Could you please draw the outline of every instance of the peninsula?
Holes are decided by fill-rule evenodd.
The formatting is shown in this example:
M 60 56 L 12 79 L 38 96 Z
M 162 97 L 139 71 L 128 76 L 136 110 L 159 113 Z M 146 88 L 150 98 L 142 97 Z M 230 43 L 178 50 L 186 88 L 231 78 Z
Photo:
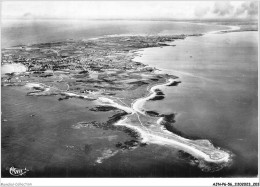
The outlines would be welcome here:
M 214 146 L 209 140 L 200 139 L 194 140 L 182 136 L 174 130 L 174 113 L 166 114 L 159 114 L 153 111 L 145 111 L 143 105 L 148 101 L 163 100 L 165 96 L 163 92 L 157 87 L 158 85 L 173 86 L 177 86 L 181 83 L 175 75 L 163 74 L 154 67 L 150 67 L 139 62 L 133 61 L 137 51 L 143 48 L 169 46 L 171 41 L 183 39 L 189 35 L 171 35 L 169 36 L 118 36 L 104 37 L 86 40 L 69 40 L 57 42 L 27 45 L 20 45 L 2 50 L 2 67 L 7 66 L 1 78 L 2 86 L 26 86 L 29 90 L 27 96 L 47 96 L 56 95 L 61 103 L 65 99 L 76 98 L 81 99 L 85 102 L 92 101 L 96 101 L 96 107 L 89 109 L 96 112 L 104 112 L 112 110 L 117 111 L 117 114 L 111 117 L 109 121 L 103 123 L 96 121 L 87 121 L 79 122 L 79 125 L 92 126 L 99 128 L 106 128 L 118 130 L 122 130 L 136 138 L 135 141 L 129 142 L 125 145 L 118 144 L 114 146 L 124 149 L 130 149 L 152 143 L 175 148 L 190 156 L 195 164 L 204 171 L 216 171 L 231 164 L 232 158 L 232 154 L 230 152 Z M 19 66 L 18 70 L 9 70 L 12 65 Z

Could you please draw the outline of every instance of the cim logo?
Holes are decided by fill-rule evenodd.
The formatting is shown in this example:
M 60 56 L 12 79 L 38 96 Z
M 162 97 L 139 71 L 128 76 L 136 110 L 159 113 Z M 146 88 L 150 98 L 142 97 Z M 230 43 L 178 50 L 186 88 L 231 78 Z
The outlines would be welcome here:
M 12 167 L 9 169 L 9 173 L 14 176 L 22 176 L 26 174 L 26 172 L 30 171 L 26 169 L 27 168 L 23 169 L 20 169 Z

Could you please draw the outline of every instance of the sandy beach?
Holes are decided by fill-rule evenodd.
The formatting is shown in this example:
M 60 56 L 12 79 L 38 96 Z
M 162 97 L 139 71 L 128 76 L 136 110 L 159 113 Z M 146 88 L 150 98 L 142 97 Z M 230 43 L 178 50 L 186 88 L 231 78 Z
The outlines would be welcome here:
M 5 64 L 1 66 L 1 75 L 4 76 L 4 74 L 9 73 L 15 73 L 26 72 L 27 70 L 27 69 L 23 64 L 17 63 L 15 64 Z

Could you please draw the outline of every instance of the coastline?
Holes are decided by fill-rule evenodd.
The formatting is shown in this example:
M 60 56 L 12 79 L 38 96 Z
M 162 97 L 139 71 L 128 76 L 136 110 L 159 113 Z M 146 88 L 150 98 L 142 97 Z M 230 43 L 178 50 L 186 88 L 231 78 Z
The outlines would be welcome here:
M 183 151 L 187 152 L 193 156 L 198 159 L 198 165 L 202 170 L 209 171 L 213 172 L 229 165 L 232 161 L 232 153 L 223 151 L 219 147 L 215 148 L 208 140 L 197 140 L 193 141 L 171 133 L 170 131 L 164 130 L 160 132 L 154 132 L 144 126 L 140 120 L 142 125 L 138 127 L 126 122 L 129 119 L 127 115 L 125 118 L 119 121 L 114 125 L 119 126 L 124 126 L 136 130 L 140 135 L 142 143 L 152 143 L 156 144 L 172 146 Z M 144 102 L 148 100 L 155 93 L 154 90 L 159 86 L 163 86 L 168 84 L 174 80 L 168 79 L 166 83 L 154 86 L 150 89 L 150 93 L 146 96 L 137 100 L 132 103 L 132 108 L 136 112 L 128 115 L 132 115 L 136 114 L 139 119 L 139 113 L 142 115 L 147 115 L 142 111 L 138 108 L 141 108 Z M 210 164 L 219 164 L 219 168 L 215 169 L 211 168 Z M 157 121 L 157 125 L 159 126 L 162 120 L 161 116 Z M 209 163 L 200 164 L 205 161 Z
M 203 152 L 199 153 L 199 149 L 195 149 L 186 147 L 184 143 L 183 145 L 179 145 L 181 150 L 186 149 L 192 155 L 208 162 L 217 163 L 225 163 L 227 164 L 223 167 L 230 165 L 232 161 L 233 153 L 229 152 L 230 151 L 225 152 L 225 151 L 222 152 L 220 148 L 216 147 L 217 153 L 220 149 L 220 152 L 215 154 L 218 155 L 218 153 L 220 157 L 221 153 L 223 157 L 219 159 L 217 158 L 213 159 L 208 155 L 203 153 Z M 142 108 L 146 101 L 155 96 L 157 94 L 153 91 L 158 87 L 156 86 L 164 86 L 173 82 L 173 79 L 169 79 L 167 83 L 167 80 L 166 83 L 162 84 L 155 85 L 150 87 L 148 85 L 147 89 L 149 92 L 146 96 L 138 99 L 134 101 L 131 105 L 131 106 L 136 112 L 141 114 L 142 115 L 146 115 Z M 150 141 L 152 143 L 164 145 L 163 141 L 164 142 L 169 145 L 173 145 L 174 143 L 178 144 L 178 140 L 175 142 L 162 138 L 158 137 L 155 136 L 154 138 L 150 137 L 150 140 L 145 136 L 149 136 L 146 132 L 139 129 L 136 127 L 130 125 L 132 124 L 128 124 L 125 122 L 127 119 L 127 115 L 126 117 L 115 124 L 116 125 L 127 126 L 125 127 L 131 128 L 139 132 L 143 137 L 143 141 L 146 143 Z M 226 32 L 231 32 L 239 30 L 241 28 L 238 26 L 227 26 L 230 28 L 227 30 L 221 30 L 204 33 L 205 34 L 214 34 Z M 163 118 L 161 117 L 156 121 L 159 126 Z M 164 130 L 165 134 L 166 133 L 170 134 L 173 133 L 167 130 Z M 158 142 L 159 139 L 162 142 Z M 214 146 L 212 145 L 212 146 L 214 150 Z M 211 144 L 210 141 L 209 144 Z
M 143 142 L 159 144 L 171 146 L 176 147 L 182 150 L 183 149 L 199 159 L 202 159 L 198 162 L 200 163 L 204 161 L 212 163 L 224 163 L 223 167 L 224 167 L 230 164 L 231 160 L 229 159 L 233 156 L 230 156 L 228 152 L 227 154 L 224 150 L 223 152 L 218 148 L 212 148 L 210 143 L 206 142 L 206 149 L 207 149 L 209 145 L 210 149 L 212 149 L 222 154 L 223 158 L 221 155 L 215 156 L 217 157 L 221 156 L 221 158 L 214 158 L 216 159 L 211 158 L 210 154 L 199 150 L 201 148 L 195 147 L 197 146 L 196 144 L 194 149 L 193 145 L 188 145 L 187 147 L 186 143 L 191 143 L 189 142 L 184 143 L 180 142 L 179 142 L 178 137 L 179 138 L 183 138 L 181 137 L 176 136 L 173 138 L 177 138 L 177 140 L 174 141 L 170 140 L 172 138 L 170 137 L 165 138 L 155 134 L 150 135 L 145 131 L 144 131 L 138 127 L 132 125 L 126 122 L 128 118 L 126 117 L 129 115 L 139 115 L 136 113 L 139 113 L 143 115 L 145 115 L 145 113 L 139 109 L 137 108 L 143 108 L 140 106 L 144 102 L 155 93 L 153 91 L 157 86 L 161 86 L 166 85 L 168 80 L 166 78 L 166 83 L 155 83 L 155 85 L 151 84 L 145 89 L 150 92 L 148 93 L 141 93 L 147 95 L 143 97 L 135 100 L 131 104 L 131 108 L 123 106 L 117 103 L 111 99 L 113 97 L 103 98 L 94 98 L 101 102 L 101 104 L 112 106 L 116 107 L 127 112 L 129 114 L 123 119 L 119 121 L 115 124 L 115 125 L 128 127 L 140 133 L 143 137 Z M 64 94 L 70 97 L 74 97 L 86 99 L 84 95 L 80 95 L 75 93 L 68 92 L 64 92 L 61 94 Z M 138 103 L 135 103 L 139 100 L 143 101 L 138 106 Z M 203 147 L 205 142 L 200 142 L 202 147 Z M 37 87 L 37 84 L 36 86 L 34 85 L 33 87 Z M 186 141 L 188 140 L 182 139 L 180 139 Z M 222 169 L 222 167 L 221 167 L 217 169 Z M 135 55 L 133 51 L 133 56 Z M 48 91 L 50 90 L 46 90 L 44 91 Z

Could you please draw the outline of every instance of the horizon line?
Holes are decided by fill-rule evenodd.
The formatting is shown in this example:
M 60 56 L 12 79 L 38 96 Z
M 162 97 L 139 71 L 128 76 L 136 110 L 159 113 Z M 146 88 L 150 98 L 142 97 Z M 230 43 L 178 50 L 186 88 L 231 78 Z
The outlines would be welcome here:
M 50 17 L 42 18 L 22 18 L 20 17 L 16 18 L 12 18 L 2 17 L 1 21 L 2 20 L 84 20 L 103 21 L 143 21 L 195 21 L 202 20 L 208 21 L 229 20 L 247 20 L 258 21 L 258 18 L 150 18 L 152 19 L 146 18 L 54 18 Z

